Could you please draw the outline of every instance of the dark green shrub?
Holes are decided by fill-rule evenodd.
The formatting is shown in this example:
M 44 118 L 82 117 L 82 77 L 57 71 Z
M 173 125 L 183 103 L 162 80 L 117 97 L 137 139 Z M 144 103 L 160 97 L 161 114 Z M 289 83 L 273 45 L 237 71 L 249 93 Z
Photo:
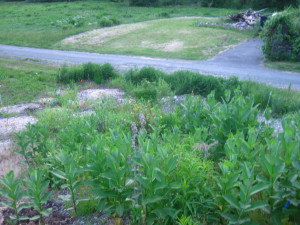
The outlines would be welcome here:
M 57 81 L 61 83 L 80 82 L 78 81 L 85 80 L 90 80 L 94 81 L 99 84 L 101 84 L 117 76 L 117 74 L 114 69 L 110 64 L 105 64 L 101 65 L 90 63 L 86 63 L 88 64 L 84 64 L 81 66 L 71 67 L 63 66 L 60 71 L 57 77 Z
M 297 6 L 298 3 L 299 5 L 299 0 L 225 0 L 227 1 L 221 0 L 203 0 L 201 5 L 208 7 L 214 7 L 235 8 L 239 8 L 243 9 L 248 8 L 250 7 L 255 9 L 268 8 L 284 9 L 284 7 L 293 6 Z
M 213 76 L 209 76 L 201 75 L 200 74 L 187 71 L 178 71 L 166 77 L 165 76 L 166 81 L 170 84 L 172 89 L 175 93 L 179 95 L 192 93 L 197 94 L 204 96 L 207 96 L 211 91 L 215 90 L 216 96 L 219 100 L 220 99 L 224 92 L 224 85 L 221 83 L 225 81 L 225 79 L 221 79 Z
M 57 77 L 57 82 L 64 83 L 77 82 L 83 79 L 84 79 L 83 69 L 82 66 L 74 67 L 67 67 L 65 64 L 60 70 Z
M 263 46 L 263 50 L 267 58 L 274 60 L 296 60 L 300 61 L 300 36 L 299 38 L 300 32 L 300 10 L 290 9 L 271 17 L 266 23 L 262 32 L 261 36 L 266 45 Z
M 140 70 L 132 70 L 132 69 L 125 73 L 125 80 L 128 82 L 130 82 L 135 85 L 140 85 L 143 81 L 152 82 L 156 82 L 160 79 L 159 78 L 163 76 L 164 74 L 163 72 L 152 67 L 144 67 Z
M 121 22 L 117 19 L 113 17 L 102 17 L 98 23 L 101 27 L 108 27 L 116 25 L 119 25 Z
M 139 87 L 136 87 L 132 92 L 132 94 L 138 99 L 145 100 L 149 101 L 148 100 L 152 101 L 156 100 L 157 96 L 157 91 L 155 87 L 153 86 L 143 86 Z
M 170 18 L 170 14 L 167 12 L 161 12 L 160 14 L 159 12 L 159 17 L 168 18 Z

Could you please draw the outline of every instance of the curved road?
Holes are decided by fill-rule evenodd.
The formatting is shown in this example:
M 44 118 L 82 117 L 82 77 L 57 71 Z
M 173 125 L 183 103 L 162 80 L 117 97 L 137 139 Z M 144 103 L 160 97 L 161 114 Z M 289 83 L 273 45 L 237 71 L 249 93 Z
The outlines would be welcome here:
M 57 63 L 77 63 L 75 64 L 90 62 L 101 64 L 105 63 L 109 63 L 118 68 L 123 69 L 127 69 L 135 67 L 151 66 L 167 72 L 171 72 L 179 70 L 188 70 L 205 74 L 228 77 L 232 76 L 236 76 L 243 80 L 251 80 L 268 84 L 279 87 L 287 87 L 291 84 L 293 89 L 300 90 L 300 74 L 275 70 L 263 67 L 262 64 L 263 54 L 261 50 L 262 42 L 258 39 L 251 39 L 210 59 L 205 61 L 185 60 L 171 59 L 155 58 L 132 56 L 103 54 L 69 51 L 23 47 L 4 45 L 0 45 L 0 57 L 27 58 L 31 58 L 51 61 Z

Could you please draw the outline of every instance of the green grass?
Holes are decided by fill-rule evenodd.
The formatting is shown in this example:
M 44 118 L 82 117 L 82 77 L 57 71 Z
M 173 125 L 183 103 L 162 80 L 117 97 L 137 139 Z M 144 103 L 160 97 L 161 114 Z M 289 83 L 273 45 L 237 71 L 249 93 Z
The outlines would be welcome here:
M 236 11 L 228 9 L 203 8 L 195 7 L 164 7 L 158 8 L 150 7 L 129 7 L 121 3 L 90 1 L 82 2 L 68 2 L 46 3 L 7 2 L 0 2 L 0 43 L 5 44 L 27 46 L 36 47 L 51 48 L 54 44 L 67 37 L 75 34 L 94 29 L 99 27 L 98 22 L 104 17 L 110 17 L 115 18 L 123 24 L 163 18 L 165 16 L 175 17 L 182 16 L 205 16 L 212 17 L 225 16 Z
M 271 61 L 267 60 L 264 65 L 267 67 L 274 69 L 286 71 L 288 71 L 300 73 L 300 62 L 282 61 Z
M 209 18 L 205 17 L 193 18 L 185 18 L 181 17 L 179 18 L 163 19 L 143 22 L 96 30 L 65 39 L 65 40 L 55 47 L 66 49 L 94 52 L 119 54 L 154 56 L 168 58 L 194 59 L 201 60 L 208 59 L 229 47 L 240 42 L 249 37 L 250 33 L 230 29 L 230 30 L 220 28 L 198 27 L 194 25 L 199 21 L 221 22 L 219 18 Z
M 43 95 L 49 92 L 54 91 L 56 87 L 56 83 L 55 81 L 58 68 L 52 65 L 46 65 L 36 62 L 28 60 L 16 60 L 6 59 L 0 58 L 0 95 L 2 99 L 2 106 L 17 104 L 31 101 L 35 100 L 39 95 Z

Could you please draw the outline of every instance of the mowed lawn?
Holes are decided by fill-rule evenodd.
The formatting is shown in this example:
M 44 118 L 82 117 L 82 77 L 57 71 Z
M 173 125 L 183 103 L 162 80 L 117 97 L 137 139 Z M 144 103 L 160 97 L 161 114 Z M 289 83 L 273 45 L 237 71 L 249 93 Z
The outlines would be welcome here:
M 125 4 L 119 3 L 100 1 L 79 1 L 77 2 L 34 3 L 20 2 L 0 2 L 0 44 L 6 44 L 37 47 L 44 47 L 49 48 L 53 45 L 66 37 L 86 31 L 101 27 L 100 22 L 103 18 L 112 18 L 117 20 L 122 24 L 133 23 L 161 18 L 167 17 L 190 16 L 207 16 L 214 17 L 225 16 L 237 10 L 208 8 L 175 6 L 169 7 L 129 7 Z
M 219 18 L 193 17 L 177 17 L 179 18 L 162 19 L 123 25 L 107 28 L 98 29 L 64 39 L 55 47 L 59 48 L 93 52 L 123 54 L 138 55 L 153 56 L 169 58 L 194 59 L 202 60 L 210 58 L 220 52 L 236 44 L 249 37 L 250 32 L 243 32 L 231 29 L 227 30 L 222 28 L 203 27 L 199 27 L 195 25 L 198 21 L 217 22 L 221 22 Z
M 179 6 L 163 7 L 130 7 L 123 3 L 90 1 L 78 2 L 37 3 L 17 2 L 0 2 L 0 44 L 5 44 L 36 47 L 69 49 L 94 52 L 123 54 L 190 59 L 206 59 L 250 36 L 250 33 L 216 28 L 195 27 L 195 22 L 202 21 L 223 22 L 221 18 L 225 18 L 228 14 L 235 13 L 237 10 Z M 101 20 L 108 19 L 116 21 L 122 25 L 105 28 L 102 28 Z M 67 42 L 79 33 L 79 38 L 75 41 Z M 87 37 L 83 32 L 92 31 Z

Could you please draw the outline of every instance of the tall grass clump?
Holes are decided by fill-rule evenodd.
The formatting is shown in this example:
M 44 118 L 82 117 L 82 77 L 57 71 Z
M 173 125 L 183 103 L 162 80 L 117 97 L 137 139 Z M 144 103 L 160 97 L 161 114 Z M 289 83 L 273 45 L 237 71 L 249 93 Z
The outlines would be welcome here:
M 102 84 L 113 78 L 114 78 L 118 75 L 117 74 L 113 67 L 109 64 L 105 64 L 101 65 L 91 63 L 87 63 L 80 66 L 73 67 L 69 67 L 65 65 L 61 68 L 57 76 L 57 81 L 60 83 L 69 84 L 67 83 L 77 82 L 85 80 L 89 80 L 94 81 L 99 84 Z
M 163 78 L 170 84 L 172 89 L 175 93 L 179 95 L 192 93 L 201 95 L 205 97 L 212 91 L 215 91 L 216 98 L 220 100 L 224 93 L 225 89 L 229 89 L 233 90 L 237 87 L 239 83 L 237 78 L 232 78 L 228 79 L 220 78 L 212 76 L 201 75 L 198 73 L 187 71 L 178 71 L 174 73 L 166 76 Z
M 154 100 L 162 98 L 162 97 L 172 95 L 173 93 L 170 86 L 163 78 L 165 75 L 165 73 L 161 71 L 151 67 L 145 67 L 140 70 L 134 69 L 135 70 L 130 70 L 126 73 L 124 77 L 126 83 L 130 85 L 124 88 L 134 96 L 139 99 L 154 101 Z
M 273 87 L 269 85 L 258 83 L 251 81 L 240 81 L 240 87 L 242 92 L 244 96 L 253 95 L 254 97 L 255 104 L 259 104 L 259 108 L 263 109 L 267 107 L 270 107 L 272 111 L 274 116 L 279 116 L 288 113 L 296 112 L 300 110 L 300 92 L 296 91 L 289 88 L 284 89 Z
M 161 71 L 152 67 L 143 67 L 143 68 L 139 70 L 137 69 L 133 69 L 128 71 L 125 75 L 125 80 L 135 85 L 139 85 L 143 82 L 156 82 L 160 79 L 159 78 L 163 77 L 164 73 L 164 72 Z

